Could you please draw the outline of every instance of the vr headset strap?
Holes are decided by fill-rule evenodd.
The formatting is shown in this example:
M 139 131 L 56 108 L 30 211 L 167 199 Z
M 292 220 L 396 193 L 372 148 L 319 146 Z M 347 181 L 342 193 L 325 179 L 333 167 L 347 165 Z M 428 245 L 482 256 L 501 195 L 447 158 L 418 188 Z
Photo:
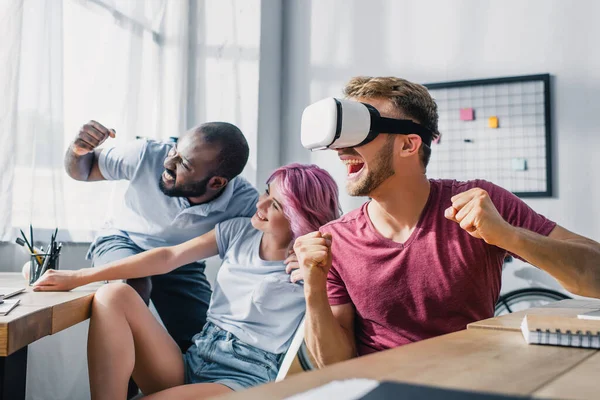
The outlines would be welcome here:
M 379 117 L 377 121 L 372 118 L 373 121 L 371 129 L 380 132 L 378 133 L 397 134 L 416 134 L 420 136 L 424 144 L 431 147 L 432 136 L 431 132 L 423 126 L 410 120 L 400 119 L 394 119 L 383 117 Z

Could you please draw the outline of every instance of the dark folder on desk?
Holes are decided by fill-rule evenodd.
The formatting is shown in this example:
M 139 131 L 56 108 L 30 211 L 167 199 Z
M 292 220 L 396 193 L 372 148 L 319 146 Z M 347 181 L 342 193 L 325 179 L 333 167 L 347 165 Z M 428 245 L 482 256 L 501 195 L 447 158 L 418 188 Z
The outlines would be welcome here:
M 527 397 L 511 396 L 487 393 L 449 389 L 427 386 L 417 385 L 395 382 L 381 382 L 377 387 L 362 397 L 361 400 L 434 400 L 499 400 L 522 399 L 527 399 Z

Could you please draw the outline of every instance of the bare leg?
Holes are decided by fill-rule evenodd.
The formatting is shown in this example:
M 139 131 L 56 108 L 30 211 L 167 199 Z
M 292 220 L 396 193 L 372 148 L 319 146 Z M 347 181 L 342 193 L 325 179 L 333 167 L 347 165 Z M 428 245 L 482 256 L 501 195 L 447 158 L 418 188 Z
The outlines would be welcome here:
M 100 288 L 94 297 L 88 339 L 88 366 L 92 399 L 126 399 L 128 378 L 132 376 L 143 392 L 147 394 L 184 384 L 184 364 L 180 349 L 168 333 L 157 321 L 138 294 L 128 285 L 121 283 L 111 283 Z
M 202 383 L 198 384 L 194 384 L 179 386 L 159 392 L 143 398 L 149 400 L 167 400 L 171 399 L 186 400 L 199 400 L 232 392 L 232 390 L 226 386 L 214 383 Z
M 143 277 L 145 278 L 129 279 L 122 281 L 126 283 L 134 289 L 141 297 L 144 302 L 147 306 L 149 305 L 152 288 L 152 282 L 151 277 Z M 127 399 L 130 399 L 137 395 L 139 389 L 133 378 L 130 378 L 129 383 L 128 381 Z

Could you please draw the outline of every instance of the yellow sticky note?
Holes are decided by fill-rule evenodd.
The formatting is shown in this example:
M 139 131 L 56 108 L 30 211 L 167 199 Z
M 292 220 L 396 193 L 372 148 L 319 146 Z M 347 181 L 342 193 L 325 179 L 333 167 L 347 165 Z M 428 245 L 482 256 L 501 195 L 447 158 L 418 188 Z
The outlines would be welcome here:
M 494 116 L 490 117 L 489 116 L 488 123 L 488 127 L 491 128 L 498 128 L 498 117 Z

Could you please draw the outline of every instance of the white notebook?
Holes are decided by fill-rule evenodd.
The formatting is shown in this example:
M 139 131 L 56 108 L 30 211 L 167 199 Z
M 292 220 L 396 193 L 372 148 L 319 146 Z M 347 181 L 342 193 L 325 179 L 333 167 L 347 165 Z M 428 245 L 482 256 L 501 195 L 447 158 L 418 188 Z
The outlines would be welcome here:
M 288 397 L 284 400 L 318 400 L 325 399 L 348 400 L 354 400 L 359 399 L 373 389 L 379 385 L 379 381 L 368 379 L 347 379 L 349 380 L 333 381 L 322 386 L 309 390 L 305 392 Z
M 0 298 L 6 299 L 16 295 L 23 292 L 27 289 L 24 287 L 0 287 Z
M 600 320 L 600 310 L 595 310 L 591 311 L 588 311 L 578 315 L 578 318 L 581 319 L 596 320 Z
M 0 316 L 2 316 L 6 315 L 18 305 L 20 301 L 20 299 L 16 299 L 12 300 L 5 300 L 1 303 L 0 304 Z
M 523 320 L 521 326 L 522 333 L 527 343 L 534 344 L 562 346 L 586 348 L 600 349 L 600 321 L 580 319 L 576 317 L 566 317 L 546 315 L 526 315 Z

